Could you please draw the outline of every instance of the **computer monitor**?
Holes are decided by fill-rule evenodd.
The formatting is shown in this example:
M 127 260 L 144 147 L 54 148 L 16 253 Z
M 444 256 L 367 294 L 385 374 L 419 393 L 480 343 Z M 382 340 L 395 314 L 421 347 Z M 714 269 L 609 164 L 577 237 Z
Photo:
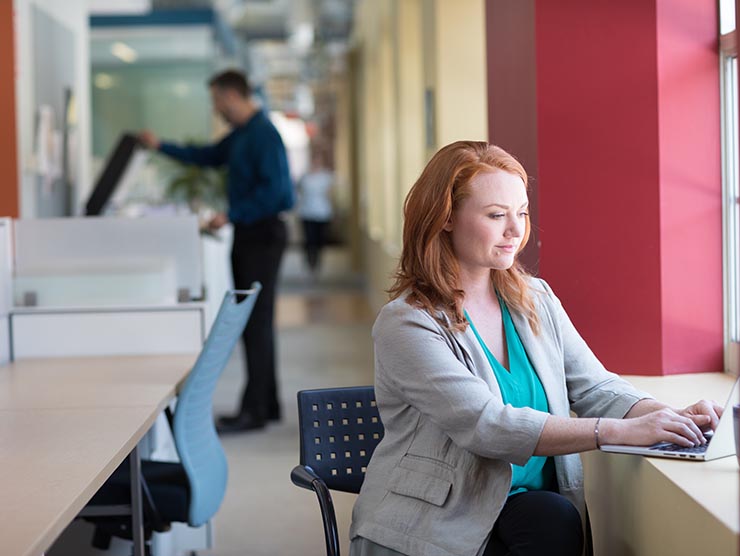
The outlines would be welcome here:
M 115 192 L 125 189 L 122 184 L 130 180 L 135 171 L 143 162 L 146 157 L 145 152 L 137 137 L 130 133 L 124 133 L 120 138 L 111 154 L 107 160 L 102 172 L 99 177 L 86 204 L 85 211 L 85 216 L 97 216 L 103 213 L 106 206 L 113 197 Z

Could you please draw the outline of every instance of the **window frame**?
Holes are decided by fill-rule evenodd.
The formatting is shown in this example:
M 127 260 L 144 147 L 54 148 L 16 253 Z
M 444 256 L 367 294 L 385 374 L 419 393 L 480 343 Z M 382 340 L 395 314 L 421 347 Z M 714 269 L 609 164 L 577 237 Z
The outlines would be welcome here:
M 721 104 L 722 184 L 723 258 L 724 369 L 735 375 L 740 374 L 740 207 L 740 191 L 738 187 L 738 174 L 740 170 L 740 150 L 738 146 L 738 129 L 740 121 L 738 117 L 738 59 L 736 29 L 720 36 L 720 82 Z

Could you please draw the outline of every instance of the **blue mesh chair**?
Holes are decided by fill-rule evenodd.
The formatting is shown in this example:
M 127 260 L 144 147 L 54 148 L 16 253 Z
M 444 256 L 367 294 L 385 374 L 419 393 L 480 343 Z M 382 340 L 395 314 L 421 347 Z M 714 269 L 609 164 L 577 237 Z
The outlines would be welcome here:
M 316 492 L 321 510 L 328 556 L 340 556 L 340 549 L 336 519 L 330 489 L 358 494 L 364 479 L 366 467 L 375 448 L 382 438 L 384 430 L 375 401 L 374 387 L 370 386 L 323 389 L 300 391 L 298 397 L 300 448 L 300 464 L 291 471 L 291 480 L 295 485 Z
M 174 415 L 168 413 L 180 462 L 176 463 L 142 460 L 141 466 L 144 512 L 144 536 L 149 540 L 153 531 L 166 531 L 172 522 L 184 522 L 194 527 L 202 526 L 216 513 L 224 497 L 227 480 L 227 461 L 215 429 L 212 412 L 212 397 L 216 384 L 245 328 L 261 287 L 256 281 L 250 290 L 234 290 L 227 292 L 199 357 L 179 392 Z M 125 461 L 93 498 L 87 508 L 80 515 L 97 524 L 93 545 L 103 549 L 108 548 L 112 536 L 132 538 L 131 519 L 122 519 L 119 513 L 113 513 L 117 517 L 102 516 L 100 507 L 124 507 L 131 499 L 129 466 Z

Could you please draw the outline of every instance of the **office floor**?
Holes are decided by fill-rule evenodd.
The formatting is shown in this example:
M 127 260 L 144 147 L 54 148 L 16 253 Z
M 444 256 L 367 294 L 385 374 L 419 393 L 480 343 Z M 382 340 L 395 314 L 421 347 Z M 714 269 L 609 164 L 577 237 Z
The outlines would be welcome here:
M 373 317 L 363 298 L 359 279 L 351 275 L 346 252 L 336 249 L 327 252 L 324 271 L 316 280 L 309 277 L 303 266 L 300 252 L 292 248 L 286 256 L 282 271 L 277 321 L 278 331 L 281 396 L 284 414 L 282 422 L 259 432 L 229 436 L 222 438 L 230 468 L 229 488 L 223 505 L 215 519 L 215 549 L 198 553 L 204 556 L 278 556 L 286 555 L 319 556 L 325 553 L 320 513 L 315 495 L 292 485 L 288 475 L 298 460 L 298 437 L 295 395 L 299 389 L 372 383 L 372 344 L 370 333 Z M 230 412 L 233 408 L 242 384 L 242 356 L 240 351 L 233 358 L 219 383 L 214 399 L 215 412 Z M 347 535 L 354 496 L 338 492 L 334 500 L 343 542 L 343 553 L 347 553 Z

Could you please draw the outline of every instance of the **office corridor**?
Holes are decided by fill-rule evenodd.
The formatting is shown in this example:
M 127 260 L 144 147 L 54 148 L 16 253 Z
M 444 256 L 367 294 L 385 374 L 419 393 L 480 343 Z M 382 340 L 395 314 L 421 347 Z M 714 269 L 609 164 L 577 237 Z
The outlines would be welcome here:
M 278 310 L 279 367 L 283 418 L 282 423 L 270 425 L 265 431 L 222 437 L 229 464 L 229 486 L 223 506 L 215 518 L 215 549 L 201 553 L 210 556 L 280 556 L 285 555 L 320 556 L 325 553 L 320 513 L 315 495 L 292 485 L 288 473 L 298 461 L 298 443 L 296 392 L 301 389 L 329 386 L 346 386 L 372 383 L 373 374 L 371 328 L 374 316 L 366 305 L 359 282 L 348 271 L 347 253 L 337 248 L 327 253 L 326 265 L 317 281 L 305 274 L 298 250 L 289 250 L 283 265 Z M 230 412 L 236 402 L 242 383 L 242 355 L 240 350 L 231 361 L 217 388 L 214 401 L 216 413 Z M 347 534 L 354 495 L 336 493 L 334 500 L 341 533 L 343 554 L 347 549 Z

